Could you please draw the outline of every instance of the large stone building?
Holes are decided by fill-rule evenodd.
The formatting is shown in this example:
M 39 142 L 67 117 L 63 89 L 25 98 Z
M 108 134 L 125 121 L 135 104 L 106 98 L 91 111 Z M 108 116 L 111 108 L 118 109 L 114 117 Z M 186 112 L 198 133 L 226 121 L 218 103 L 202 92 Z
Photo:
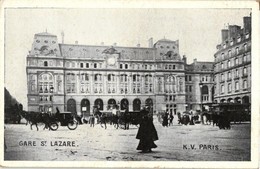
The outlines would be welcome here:
M 166 39 L 162 39 L 153 44 L 152 37 L 149 41 L 149 47 L 145 48 L 138 45 L 135 47 L 120 47 L 115 44 L 112 46 L 105 46 L 102 43 L 100 46 L 80 45 L 76 42 L 73 44 L 58 43 L 57 36 L 44 32 L 35 34 L 31 50 L 27 57 L 28 98 L 28 111 L 35 111 L 56 112 L 56 107 L 61 111 L 68 111 L 84 115 L 89 115 L 92 111 L 93 106 L 97 106 L 102 111 L 107 111 L 112 106 L 117 105 L 122 110 L 127 108 L 131 111 L 138 111 L 144 105 L 148 105 L 154 111 L 163 111 L 167 110 L 175 114 L 190 109 L 197 110 L 201 109 L 200 105 L 202 101 L 207 102 L 212 101 L 212 79 L 213 63 L 195 61 L 192 65 L 186 65 L 186 57 L 181 58 L 179 51 L 179 41 L 174 41 Z M 202 81 L 205 87 L 201 90 L 199 85 Z M 201 100 L 201 91 L 204 91 L 203 100 Z
M 243 17 L 243 29 L 239 26 L 235 25 L 229 25 L 228 29 L 224 29 L 221 31 L 222 35 L 222 40 L 221 44 L 217 45 L 217 51 L 214 56 L 215 56 L 214 71 L 215 69 L 215 83 L 216 81 L 215 90 L 214 101 L 219 103 L 222 102 L 226 102 L 243 103 L 247 104 L 251 103 L 251 17 Z

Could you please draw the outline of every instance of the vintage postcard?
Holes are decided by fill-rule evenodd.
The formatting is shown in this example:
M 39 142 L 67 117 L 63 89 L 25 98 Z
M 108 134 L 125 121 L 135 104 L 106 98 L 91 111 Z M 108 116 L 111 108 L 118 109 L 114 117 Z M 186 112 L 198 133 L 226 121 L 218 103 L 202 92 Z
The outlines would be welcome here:
M 192 2 L 168 1 L 100 1 L 96 2 L 70 1 L 3 1 L 1 8 L 1 83 L 2 88 L 1 117 L 1 166 L 8 167 L 125 167 L 137 168 L 139 167 L 158 168 L 258 168 L 259 100 L 259 23 L 258 3 L 252 1 L 196 1 Z

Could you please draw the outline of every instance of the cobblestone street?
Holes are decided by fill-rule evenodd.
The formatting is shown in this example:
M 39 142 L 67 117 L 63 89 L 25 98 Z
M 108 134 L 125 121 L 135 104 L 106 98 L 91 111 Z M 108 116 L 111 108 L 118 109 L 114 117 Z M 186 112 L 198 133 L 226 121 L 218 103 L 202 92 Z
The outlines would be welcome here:
M 69 160 L 73 161 L 90 160 L 107 161 L 105 160 L 120 161 L 179 161 L 246 161 L 250 160 L 250 123 L 244 124 L 236 124 L 231 126 L 231 130 L 221 130 L 211 125 L 205 125 L 197 124 L 193 126 L 180 126 L 175 120 L 175 125 L 168 127 L 162 127 L 155 117 L 154 122 L 159 136 L 159 140 L 155 142 L 158 147 L 150 153 L 141 153 L 136 150 L 139 141 L 135 138 L 138 128 L 131 125 L 129 130 L 117 129 L 109 125 L 106 130 L 98 125 L 92 128 L 87 124 L 80 125 L 76 130 L 70 130 L 66 127 L 61 127 L 56 131 L 43 130 L 43 126 L 40 126 L 37 132 L 35 126 L 30 131 L 30 127 L 23 124 L 17 125 L 6 125 L 5 134 L 5 141 L 7 145 L 7 151 L 5 154 L 5 160 L 29 160 L 52 161 Z M 28 145 L 29 141 L 33 141 L 31 145 Z

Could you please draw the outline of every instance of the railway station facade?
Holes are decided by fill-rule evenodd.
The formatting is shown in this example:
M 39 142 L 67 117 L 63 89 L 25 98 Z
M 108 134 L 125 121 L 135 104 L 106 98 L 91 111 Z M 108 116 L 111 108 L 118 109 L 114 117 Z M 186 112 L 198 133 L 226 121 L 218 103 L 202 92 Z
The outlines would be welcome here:
M 162 39 L 154 43 L 152 37 L 148 42 L 148 47 L 140 47 L 139 43 L 136 47 L 122 47 L 115 44 L 112 46 L 106 46 L 103 44 L 94 46 L 90 45 L 70 44 L 58 43 L 58 36 L 45 32 L 34 35 L 32 47 L 27 56 L 27 65 L 28 111 L 55 112 L 57 107 L 61 111 L 68 111 L 82 115 L 90 115 L 93 111 L 93 107 L 96 106 L 102 111 L 107 111 L 112 107 L 116 105 L 122 110 L 136 111 L 140 110 L 142 106 L 148 106 L 155 112 L 166 111 L 173 112 L 174 114 L 188 110 L 200 110 L 202 103 L 212 102 L 214 93 L 213 69 L 213 62 L 198 62 L 195 58 L 194 63 L 188 65 L 186 56 L 180 56 L 179 49 L 179 40 L 174 41 L 166 39 Z M 203 86 L 199 85 L 203 82 Z

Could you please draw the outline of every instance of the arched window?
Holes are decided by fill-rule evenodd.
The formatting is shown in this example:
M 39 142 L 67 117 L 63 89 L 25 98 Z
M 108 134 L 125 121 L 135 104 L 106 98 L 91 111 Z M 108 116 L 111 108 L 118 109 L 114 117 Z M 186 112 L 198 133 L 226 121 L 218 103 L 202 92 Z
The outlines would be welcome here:
M 52 91 L 49 89 L 53 89 L 53 81 L 52 74 L 48 73 L 41 73 L 43 74 L 39 75 L 39 93 L 49 93 Z

